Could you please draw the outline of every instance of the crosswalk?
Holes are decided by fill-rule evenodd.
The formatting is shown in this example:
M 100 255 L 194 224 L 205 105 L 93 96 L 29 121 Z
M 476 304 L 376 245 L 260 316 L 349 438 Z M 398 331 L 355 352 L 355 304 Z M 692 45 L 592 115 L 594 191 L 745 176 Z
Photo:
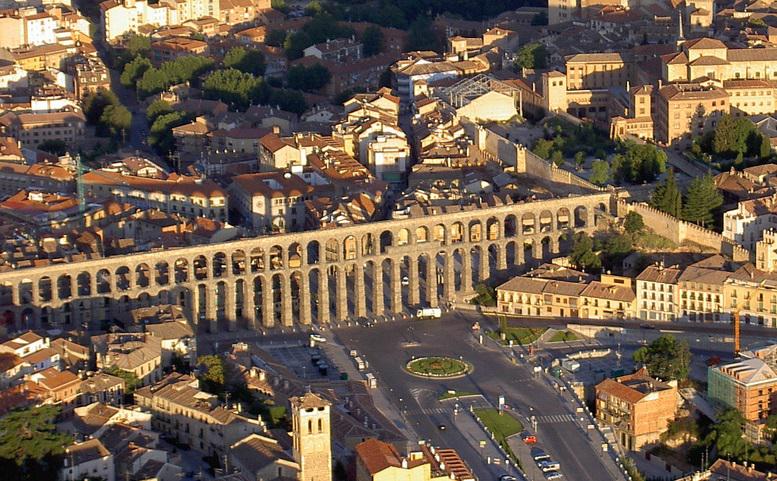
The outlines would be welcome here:
M 547 424 L 555 423 L 574 422 L 576 418 L 571 414 L 557 414 L 555 415 L 547 415 L 537 416 L 537 422 Z

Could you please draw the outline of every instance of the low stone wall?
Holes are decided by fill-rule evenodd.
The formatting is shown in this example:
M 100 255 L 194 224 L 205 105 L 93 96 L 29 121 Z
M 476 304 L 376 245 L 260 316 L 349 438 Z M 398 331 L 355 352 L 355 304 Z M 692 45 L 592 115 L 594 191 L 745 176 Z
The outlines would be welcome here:
M 722 253 L 730 257 L 735 261 L 744 262 L 751 260 L 751 253 L 720 234 L 692 223 L 686 222 L 643 203 L 628 203 L 623 200 L 618 200 L 618 210 L 619 216 L 633 211 L 641 215 L 645 224 L 658 234 L 678 244 L 688 241 L 701 245 Z

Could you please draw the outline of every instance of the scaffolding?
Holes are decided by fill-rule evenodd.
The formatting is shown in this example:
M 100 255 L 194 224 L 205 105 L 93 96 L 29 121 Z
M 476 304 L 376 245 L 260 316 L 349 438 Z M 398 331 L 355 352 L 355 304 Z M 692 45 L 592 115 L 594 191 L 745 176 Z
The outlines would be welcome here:
M 460 108 L 468 104 L 473 100 L 491 92 L 497 92 L 513 98 L 517 100 L 520 107 L 522 99 L 521 90 L 495 78 L 493 76 L 485 74 L 478 74 L 476 76 L 462 80 L 448 87 L 440 89 L 439 97 L 443 100 L 456 109 Z

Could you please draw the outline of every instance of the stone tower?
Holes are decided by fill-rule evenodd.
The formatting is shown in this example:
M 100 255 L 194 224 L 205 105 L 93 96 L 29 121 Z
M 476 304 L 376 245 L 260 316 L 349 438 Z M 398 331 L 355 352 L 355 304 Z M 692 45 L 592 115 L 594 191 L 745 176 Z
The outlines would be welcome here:
M 308 391 L 304 396 L 290 398 L 292 421 L 293 455 L 300 467 L 299 481 L 332 481 L 332 466 L 330 416 L 330 402 Z

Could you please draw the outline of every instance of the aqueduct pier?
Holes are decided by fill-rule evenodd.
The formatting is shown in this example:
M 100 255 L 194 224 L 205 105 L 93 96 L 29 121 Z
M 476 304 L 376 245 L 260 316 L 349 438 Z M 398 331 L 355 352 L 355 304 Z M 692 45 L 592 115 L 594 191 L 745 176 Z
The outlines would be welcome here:
M 428 216 L 355 225 L 336 229 L 298 232 L 188 247 L 22 269 L 0 273 L 0 310 L 9 330 L 76 326 L 124 316 L 131 309 L 165 303 L 180 305 L 201 331 L 235 330 L 239 323 L 254 329 L 315 323 L 401 311 L 407 306 L 437 306 L 440 300 L 452 300 L 472 293 L 474 285 L 497 272 L 546 260 L 571 247 L 573 232 L 593 232 L 601 215 L 615 211 L 610 192 L 455 211 Z

